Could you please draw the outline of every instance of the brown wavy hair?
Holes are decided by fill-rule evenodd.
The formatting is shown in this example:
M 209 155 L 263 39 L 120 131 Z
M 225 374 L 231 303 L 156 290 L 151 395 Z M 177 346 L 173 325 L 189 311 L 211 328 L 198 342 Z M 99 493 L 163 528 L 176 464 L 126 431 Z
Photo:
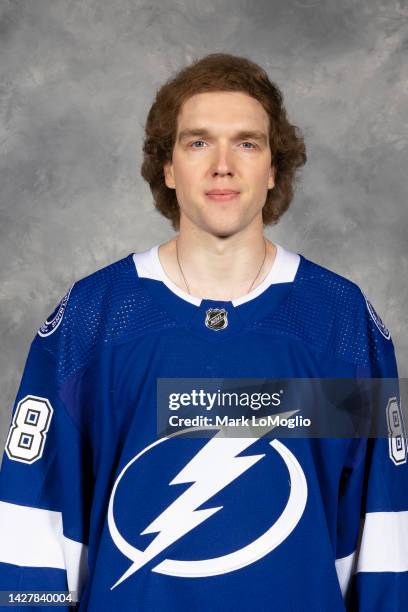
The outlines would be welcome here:
M 307 159 L 304 140 L 299 128 L 289 123 L 283 101 L 283 96 L 277 85 L 270 80 L 266 72 L 258 65 L 247 58 L 221 53 L 214 53 L 195 61 L 181 70 L 158 90 L 147 117 L 143 150 L 144 155 L 141 170 L 142 177 L 148 182 L 154 199 L 155 206 L 160 213 L 170 220 L 173 228 L 179 230 L 180 213 L 175 190 L 167 187 L 164 178 L 164 164 L 171 161 L 177 132 L 177 119 L 183 103 L 189 98 L 199 93 L 221 91 L 237 91 L 247 93 L 261 103 L 269 117 L 269 134 L 272 162 L 276 169 L 275 186 L 269 190 L 262 212 L 264 226 L 274 224 L 288 208 L 293 196 L 298 169 L 304 165 Z

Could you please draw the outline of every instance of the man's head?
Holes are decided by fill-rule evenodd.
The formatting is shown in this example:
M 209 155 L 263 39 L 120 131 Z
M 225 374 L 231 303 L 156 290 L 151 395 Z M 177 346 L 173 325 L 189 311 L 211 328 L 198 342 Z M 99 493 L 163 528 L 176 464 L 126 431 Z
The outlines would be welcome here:
M 207 231 L 221 235 L 233 233 L 251 222 L 255 216 L 261 215 L 264 225 L 275 223 L 288 207 L 292 199 L 296 172 L 306 161 L 305 145 L 299 130 L 288 122 L 281 92 L 269 79 L 264 70 L 248 59 L 224 54 L 211 54 L 185 68 L 160 88 L 147 118 L 142 175 L 149 183 L 157 209 L 170 220 L 174 229 L 179 229 L 180 213 Z M 217 189 L 228 189 L 238 192 L 235 197 L 217 197 L 208 193 Z

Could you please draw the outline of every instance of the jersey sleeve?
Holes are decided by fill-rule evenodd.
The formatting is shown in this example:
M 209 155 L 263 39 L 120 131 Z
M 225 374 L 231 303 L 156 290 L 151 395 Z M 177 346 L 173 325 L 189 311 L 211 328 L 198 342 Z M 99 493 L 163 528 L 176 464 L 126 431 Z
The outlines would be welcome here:
M 394 348 L 389 333 L 369 303 L 367 322 L 367 346 L 368 362 L 357 370 L 358 377 L 365 377 L 387 379 L 376 395 L 376 407 L 389 435 L 355 440 L 351 442 L 349 455 L 343 471 L 339 495 L 336 566 L 347 609 L 353 612 L 401 612 L 406 609 L 408 598 L 408 478 L 407 445 Z
M 48 348 L 56 345 L 54 337 L 48 341 L 44 334 L 36 336 L 31 345 L 13 410 L 0 472 L 0 591 L 74 591 L 80 596 L 87 578 L 88 519 L 92 486 L 91 465 L 86 438 L 72 418 L 74 404 L 78 402 L 78 393 L 71 393 L 70 405 L 61 399 L 57 374 L 59 365 L 58 354 Z M 24 609 L 49 609 L 49 607 L 24 607 Z

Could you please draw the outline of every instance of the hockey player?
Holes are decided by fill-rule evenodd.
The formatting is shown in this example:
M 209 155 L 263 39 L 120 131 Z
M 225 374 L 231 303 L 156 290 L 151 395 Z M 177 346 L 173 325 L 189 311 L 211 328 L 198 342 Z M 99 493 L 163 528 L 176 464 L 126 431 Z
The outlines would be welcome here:
M 185 430 L 161 437 L 156 429 L 159 380 L 248 379 L 397 378 L 396 363 L 391 335 L 358 285 L 265 238 L 264 227 L 277 222 L 292 200 L 296 174 L 307 159 L 301 132 L 289 122 L 279 89 L 259 66 L 244 58 L 214 53 L 186 67 L 160 88 L 147 118 L 142 174 L 150 186 L 158 211 L 169 219 L 176 234 L 170 241 L 132 254 L 76 282 L 40 328 L 31 346 L 14 407 L 0 474 L 0 590 L 11 592 L 77 591 L 80 610 L 94 612 L 136 610 L 150 612 L 212 611 L 403 612 L 408 602 L 408 478 L 406 442 L 398 393 L 384 399 L 382 419 L 393 418 L 394 438 L 323 438 L 258 436 L 221 438 L 217 427 L 205 437 L 188 436 Z

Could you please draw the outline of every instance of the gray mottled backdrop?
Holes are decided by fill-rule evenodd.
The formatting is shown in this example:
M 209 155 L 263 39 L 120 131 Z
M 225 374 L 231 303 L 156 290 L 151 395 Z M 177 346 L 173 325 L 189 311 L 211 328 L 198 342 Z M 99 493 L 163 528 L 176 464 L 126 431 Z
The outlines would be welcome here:
M 407 3 L 395 0 L 284 0 L 167 0 L 33 0 L 0 0 L 0 136 L 1 260 L 0 445 L 4 444 L 12 404 L 30 342 L 38 327 L 73 281 L 129 253 L 170 238 L 173 230 L 153 209 L 150 192 L 139 175 L 144 120 L 156 88 L 183 64 L 210 52 L 224 51 L 247 56 L 263 65 L 284 92 L 290 119 L 304 131 L 309 158 L 292 207 L 277 226 L 267 230 L 268 237 L 356 281 L 369 296 L 393 334 L 401 376 L 408 376 L 407 306 L 408 299 L 407 114 Z

